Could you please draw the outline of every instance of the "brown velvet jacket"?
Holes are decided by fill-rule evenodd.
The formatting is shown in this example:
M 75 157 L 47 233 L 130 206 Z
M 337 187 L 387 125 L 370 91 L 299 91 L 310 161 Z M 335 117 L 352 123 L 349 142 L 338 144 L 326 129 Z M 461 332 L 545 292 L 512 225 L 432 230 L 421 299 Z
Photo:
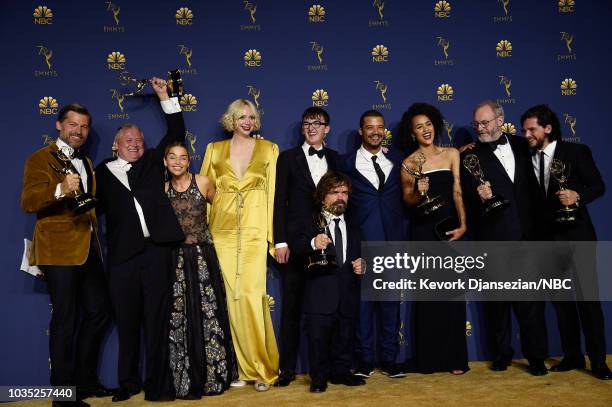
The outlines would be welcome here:
M 27 213 L 36 213 L 37 217 L 33 235 L 33 245 L 29 260 L 31 265 L 62 265 L 67 266 L 84 264 L 88 256 L 91 236 L 94 232 L 96 246 L 98 241 L 97 236 L 97 222 L 94 208 L 80 215 L 75 215 L 68 206 L 72 194 L 59 199 L 54 198 L 57 184 L 63 181 L 63 175 L 58 174 L 51 166 L 60 167 L 61 163 L 50 153 L 59 150 L 54 143 L 35 152 L 26 160 L 21 198 L 21 207 Z M 92 180 L 87 182 L 91 187 L 89 192 L 95 196 L 96 185 L 92 163 L 90 159 L 86 157 L 85 163 L 89 168 L 89 173 Z

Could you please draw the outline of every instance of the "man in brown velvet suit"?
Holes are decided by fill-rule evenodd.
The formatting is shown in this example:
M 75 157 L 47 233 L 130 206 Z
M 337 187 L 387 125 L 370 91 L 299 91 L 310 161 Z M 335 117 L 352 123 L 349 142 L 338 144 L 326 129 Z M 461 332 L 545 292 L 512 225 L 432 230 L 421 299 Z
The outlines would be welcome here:
M 49 332 L 49 349 L 51 364 L 51 386 L 77 386 L 77 402 L 53 401 L 54 406 L 68 405 L 89 406 L 82 399 L 91 396 L 103 397 L 111 394 L 109 390 L 102 387 L 98 380 L 97 369 L 100 342 L 110 318 L 110 305 L 100 252 L 95 211 L 93 207 L 81 213 L 73 209 L 75 191 L 94 195 L 96 186 L 92 163 L 79 149 L 86 143 L 92 118 L 86 108 L 77 104 L 70 104 L 60 110 L 56 124 L 59 136 L 56 142 L 39 150 L 28 157 L 25 164 L 21 208 L 28 213 L 36 213 L 37 219 L 33 235 L 33 245 L 29 261 L 31 265 L 36 265 L 43 271 L 53 308 Z M 63 155 L 71 159 L 63 162 L 58 158 Z M 65 175 L 61 171 L 65 166 L 69 168 Z

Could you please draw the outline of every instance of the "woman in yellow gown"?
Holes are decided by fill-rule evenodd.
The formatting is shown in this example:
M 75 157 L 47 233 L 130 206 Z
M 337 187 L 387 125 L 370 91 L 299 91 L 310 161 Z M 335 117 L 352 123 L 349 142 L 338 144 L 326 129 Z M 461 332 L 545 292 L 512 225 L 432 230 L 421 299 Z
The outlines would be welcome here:
M 266 292 L 267 254 L 275 255 L 272 231 L 272 220 L 278 146 L 272 142 L 251 137 L 251 133 L 260 127 L 259 112 L 249 100 L 239 99 L 230 104 L 221 119 L 222 126 L 233 135 L 230 139 L 208 144 L 200 173 L 207 176 L 215 185 L 217 192 L 210 207 L 209 228 L 212 234 L 220 264 L 226 290 L 231 331 L 239 367 L 239 376 L 242 381 L 255 381 L 255 390 L 266 391 L 278 378 L 279 358 Z

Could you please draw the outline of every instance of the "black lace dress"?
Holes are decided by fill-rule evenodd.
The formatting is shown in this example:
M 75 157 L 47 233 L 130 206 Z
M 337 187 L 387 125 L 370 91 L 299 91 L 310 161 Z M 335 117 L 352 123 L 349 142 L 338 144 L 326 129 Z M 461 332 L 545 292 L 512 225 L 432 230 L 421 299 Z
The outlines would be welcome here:
M 174 250 L 174 268 L 170 314 L 169 343 L 169 364 L 176 398 L 196 399 L 202 396 L 219 394 L 229 387 L 230 383 L 238 378 L 237 367 L 228 320 L 224 287 L 218 261 L 206 220 L 206 202 L 195 181 L 195 176 L 191 175 L 191 183 L 186 191 L 178 192 L 170 185 L 167 193 L 186 238 L 184 244 Z

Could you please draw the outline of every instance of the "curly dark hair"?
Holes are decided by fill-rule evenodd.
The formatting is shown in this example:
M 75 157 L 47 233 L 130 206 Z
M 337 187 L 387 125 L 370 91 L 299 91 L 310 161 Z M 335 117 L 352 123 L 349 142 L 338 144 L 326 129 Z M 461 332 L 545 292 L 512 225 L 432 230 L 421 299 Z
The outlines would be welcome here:
M 443 121 L 443 117 L 439 109 L 432 105 L 427 103 L 413 103 L 402 116 L 399 127 L 399 139 L 401 147 L 407 152 L 410 153 L 414 151 L 418 148 L 418 142 L 412 138 L 412 121 L 415 116 L 421 115 L 425 115 L 431 120 L 434 127 L 434 143 L 438 143 L 439 138 L 443 131 L 444 126 Z
M 347 185 L 349 196 L 351 193 L 351 183 L 349 177 L 345 174 L 341 172 L 337 171 L 328 171 L 320 180 L 317 186 L 315 193 L 315 198 L 317 203 L 321 204 L 324 200 L 326 195 L 334 188 L 343 185 Z
M 536 118 L 539 125 L 545 127 L 551 124 L 552 130 L 548 137 L 549 142 L 561 139 L 561 129 L 560 122 L 557 116 L 547 104 L 541 104 L 529 108 L 521 117 L 520 122 L 522 126 L 528 118 Z

